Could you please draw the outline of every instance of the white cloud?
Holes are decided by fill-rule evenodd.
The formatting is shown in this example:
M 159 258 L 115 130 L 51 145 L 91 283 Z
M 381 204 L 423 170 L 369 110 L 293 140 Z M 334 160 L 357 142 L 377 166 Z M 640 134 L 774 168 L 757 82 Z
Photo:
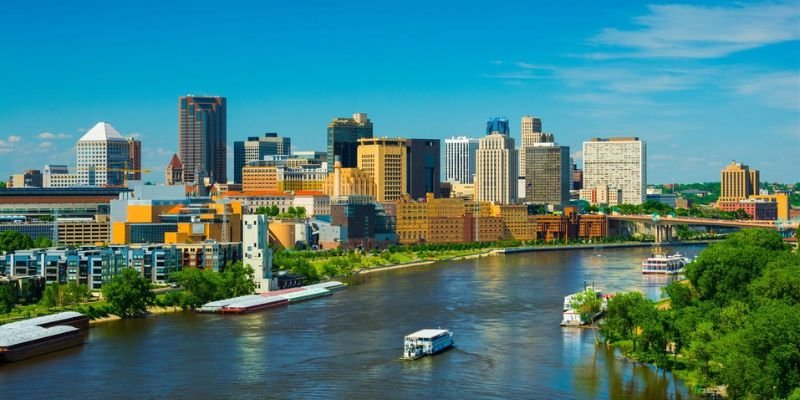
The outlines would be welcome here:
M 800 73 L 788 72 L 778 72 L 763 74 L 755 74 L 741 80 L 735 89 L 738 94 L 753 96 L 766 105 L 771 107 L 784 109 L 795 110 L 800 109 Z
M 131 138 L 139 140 L 140 139 L 145 136 L 142 133 L 138 132 L 134 132 L 127 135 L 127 136 Z
M 51 148 L 53 145 L 53 143 L 48 141 L 44 141 L 39 143 L 39 148 L 46 149 Z
M 715 58 L 727 56 L 732 53 L 778 43 L 800 39 L 800 9 L 795 2 L 761 4 L 740 4 L 730 7 L 713 7 L 686 5 L 649 5 L 649 14 L 634 18 L 634 22 L 640 29 L 626 30 L 614 28 L 605 28 L 590 41 L 596 45 L 613 47 L 622 50 L 593 53 L 588 56 L 595 59 L 672 57 L 677 58 Z
M 7 140 L 8 140 L 9 143 L 17 143 L 21 141 L 22 139 L 22 137 L 14 135 L 10 135 Z
M 47 140 L 59 139 L 63 139 L 71 137 L 72 136 L 67 134 L 61 133 L 57 133 L 57 134 L 49 132 L 42 132 L 36 136 L 37 138 Z

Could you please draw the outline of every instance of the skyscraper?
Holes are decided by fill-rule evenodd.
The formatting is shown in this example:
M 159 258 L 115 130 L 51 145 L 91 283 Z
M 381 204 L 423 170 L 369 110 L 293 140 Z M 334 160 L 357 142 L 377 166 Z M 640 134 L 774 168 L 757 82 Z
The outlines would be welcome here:
M 291 138 L 278 136 L 277 133 L 266 133 L 262 136 L 258 137 L 248 137 L 246 141 L 234 141 L 234 183 L 241 184 L 242 180 L 242 168 L 252 161 L 261 160 L 266 156 L 271 155 L 290 155 L 291 149 Z
M 452 137 L 445 140 L 445 180 L 451 182 L 456 182 L 464 184 L 473 184 L 476 165 L 476 154 L 479 144 L 479 139 L 461 136 L 459 137 Z
M 542 124 L 539 118 L 531 116 L 523 116 L 521 120 L 521 142 L 519 162 L 519 172 L 522 177 L 526 174 L 526 164 L 525 149 L 533 146 L 537 143 L 550 143 L 554 142 L 554 135 L 549 133 L 542 133 Z
M 184 182 L 202 184 L 202 178 L 209 178 L 212 184 L 219 182 L 223 183 L 227 182 L 226 158 L 227 123 L 226 114 L 226 98 L 217 96 L 209 97 L 189 96 L 179 97 L 179 150 L 178 155 L 184 167 Z
M 141 151 L 141 141 L 133 138 L 128 138 L 128 149 L 129 159 L 127 165 L 127 169 L 133 170 L 128 173 L 127 180 L 141 180 L 142 178 L 141 172 L 142 168 L 141 159 L 142 154 Z
M 527 168 L 525 174 L 526 180 L 525 201 L 536 204 L 544 204 L 565 205 L 569 200 L 570 180 L 571 170 L 568 146 L 558 146 L 553 143 L 539 143 L 524 149 Z
M 327 150 L 328 172 L 332 172 L 335 161 L 340 162 L 342 168 L 352 168 L 357 166 L 358 139 L 373 138 L 373 123 L 369 119 L 366 113 L 355 113 L 352 118 L 335 118 L 328 124 L 327 131 Z
M 124 170 L 129 160 L 129 148 L 128 141 L 112 126 L 105 122 L 99 122 L 84 135 L 79 140 L 77 144 L 77 169 L 78 185 L 99 186 L 118 186 L 124 184 Z
M 595 138 L 583 143 L 584 173 L 584 188 L 591 189 L 602 186 L 612 186 L 622 190 L 622 203 L 636 205 L 646 201 L 647 170 L 647 158 L 646 143 L 637 137 L 621 137 L 617 138 Z
M 433 193 L 437 198 L 439 193 L 440 179 L 440 140 L 436 139 L 406 139 L 407 155 L 408 159 L 407 164 L 407 187 L 406 191 L 412 199 L 425 198 L 427 193 Z
M 517 202 L 518 153 L 514 145 L 514 140 L 509 136 L 500 132 L 492 132 L 480 140 L 476 156 L 475 199 L 479 201 L 489 201 L 499 204 L 513 204 Z
M 486 134 L 497 133 L 505 135 L 509 135 L 510 132 L 508 119 L 505 117 L 495 117 L 491 118 L 487 121 Z
M 357 167 L 365 173 L 372 177 L 376 185 L 376 200 L 380 202 L 397 200 L 406 192 L 407 184 L 407 150 L 404 138 L 365 138 L 358 141 L 357 156 Z
M 721 171 L 721 191 L 718 203 L 735 202 L 741 200 L 745 200 L 752 195 L 759 195 L 759 170 L 751 169 L 747 165 L 733 161 Z

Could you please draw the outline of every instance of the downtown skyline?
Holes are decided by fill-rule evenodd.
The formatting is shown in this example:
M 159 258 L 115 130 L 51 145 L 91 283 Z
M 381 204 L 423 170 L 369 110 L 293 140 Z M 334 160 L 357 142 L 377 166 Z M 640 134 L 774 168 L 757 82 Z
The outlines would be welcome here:
M 291 138 L 295 150 L 325 150 L 325 128 L 331 119 L 365 111 L 375 123 L 374 136 L 448 139 L 452 136 L 483 137 L 488 117 L 508 116 L 514 142 L 521 143 L 519 120 L 525 114 L 542 118 L 543 131 L 555 134 L 559 143 L 576 150 L 593 137 L 637 136 L 648 142 L 648 183 L 719 181 L 719 170 L 732 159 L 743 160 L 762 171 L 764 181 L 796 181 L 796 161 L 800 146 L 800 11 L 795 3 L 711 3 L 687 5 L 624 4 L 609 10 L 588 3 L 561 23 L 548 15 L 562 15 L 564 10 L 543 4 L 509 3 L 486 8 L 434 6 L 396 10 L 387 4 L 348 8 L 319 4 L 296 16 L 291 6 L 270 4 L 221 9 L 212 16 L 207 11 L 210 3 L 202 3 L 188 12 L 175 5 L 160 5 L 156 17 L 147 6 L 136 9 L 98 4 L 90 10 L 70 10 L 49 3 L 43 12 L 15 3 L 0 21 L 0 32 L 9 38 L 7 51 L 12 60 L 0 66 L 0 73 L 16 78 L 5 81 L 0 110 L 0 173 L 6 176 L 50 163 L 73 165 L 75 141 L 98 121 L 109 121 L 124 135 L 142 140 L 143 167 L 154 171 L 143 179 L 161 182 L 171 155 L 177 152 L 178 125 L 176 99 L 189 93 L 225 96 L 228 101 L 228 166 L 232 166 L 232 142 L 271 131 Z M 194 25 L 219 27 L 203 33 L 208 42 L 198 44 L 177 33 Z M 100 16 L 110 23 L 109 35 L 98 35 L 92 30 Z M 57 38 L 37 31 L 37 24 L 48 24 L 47 32 L 62 31 Z M 211 46 L 214 57 L 198 50 Z M 691 40 L 681 33 L 691 26 Z M 750 29 L 736 31 L 745 20 Z

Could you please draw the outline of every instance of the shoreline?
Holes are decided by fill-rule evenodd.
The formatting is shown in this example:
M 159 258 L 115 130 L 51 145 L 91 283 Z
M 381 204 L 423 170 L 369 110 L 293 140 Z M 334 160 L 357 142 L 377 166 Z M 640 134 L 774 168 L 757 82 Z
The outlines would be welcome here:
M 548 251 L 581 250 L 588 250 L 610 248 L 626 248 L 649 247 L 657 245 L 651 242 L 627 242 L 625 243 L 585 244 L 565 245 L 552 245 L 532 246 L 484 249 L 477 253 L 455 256 L 447 258 L 434 260 L 416 260 L 404 263 L 377 266 L 363 268 L 353 271 L 351 274 L 339 276 L 343 277 L 368 274 L 378 272 L 433 264 L 439 262 L 463 260 L 483 257 L 521 253 Z M 708 244 L 716 242 L 716 240 L 700 240 L 692 241 L 672 242 L 662 246 L 666 247 L 677 246 L 684 246 L 700 244 Z

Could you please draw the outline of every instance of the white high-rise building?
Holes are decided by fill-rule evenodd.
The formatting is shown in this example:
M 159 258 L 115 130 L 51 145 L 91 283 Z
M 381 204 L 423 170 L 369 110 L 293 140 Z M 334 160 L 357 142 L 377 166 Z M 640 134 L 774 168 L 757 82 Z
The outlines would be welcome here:
M 445 140 L 445 181 L 462 183 L 463 184 L 470 184 L 474 182 L 474 178 L 476 166 L 476 154 L 479 144 L 479 139 L 461 136 L 459 137 L 452 137 Z
M 257 293 L 267 292 L 271 289 L 270 285 L 272 276 L 272 251 L 269 247 L 268 242 L 268 220 L 266 215 L 260 214 L 250 214 L 248 215 L 243 215 L 242 224 L 242 261 L 243 265 L 252 267 L 254 271 L 254 281 Z
M 475 197 L 476 201 L 489 201 L 498 204 L 513 204 L 517 202 L 518 169 L 518 152 L 515 148 L 513 138 L 503 134 L 493 132 L 480 140 L 476 156 Z
M 129 158 L 129 148 L 128 141 L 112 126 L 105 122 L 99 122 L 84 135 L 79 140 L 77 144 L 77 184 L 92 186 L 115 186 L 124 184 L 124 169 L 133 167 L 127 165 Z
M 611 186 L 622 190 L 622 203 L 629 204 L 640 204 L 646 201 L 647 171 L 646 142 L 642 141 L 637 137 L 621 137 L 619 138 L 595 138 L 583 143 L 584 177 L 584 188 L 591 188 Z
M 542 126 L 541 119 L 531 116 L 523 116 L 521 119 L 521 145 L 519 153 L 519 175 L 524 176 L 526 172 L 526 157 L 524 156 L 526 148 L 532 147 L 538 143 L 554 143 L 554 135 L 550 133 L 542 133 Z

